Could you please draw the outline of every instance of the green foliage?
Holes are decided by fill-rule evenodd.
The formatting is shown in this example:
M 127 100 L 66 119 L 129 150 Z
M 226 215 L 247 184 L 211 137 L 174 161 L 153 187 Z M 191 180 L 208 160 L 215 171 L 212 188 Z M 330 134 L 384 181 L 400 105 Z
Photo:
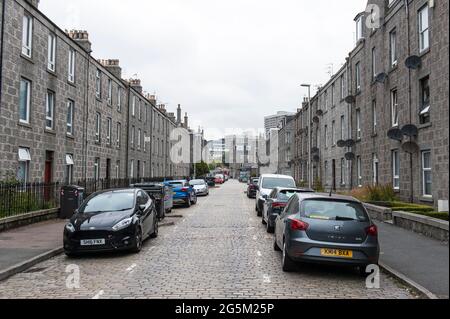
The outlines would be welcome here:
M 365 198 L 369 201 L 380 201 L 391 202 L 397 200 L 396 195 L 394 190 L 392 186 L 390 185 L 379 185 L 375 186 L 367 186 L 367 198 Z
M 196 166 L 196 175 L 199 176 L 206 176 L 210 171 L 210 167 L 206 163 L 202 161 L 203 162 L 195 164 Z
M 314 190 L 317 192 L 321 193 L 325 192 L 325 188 L 324 188 L 322 183 L 320 179 L 316 179 L 314 183 Z
M 301 188 L 305 188 L 306 186 L 306 182 L 304 181 L 297 181 L 297 187 Z

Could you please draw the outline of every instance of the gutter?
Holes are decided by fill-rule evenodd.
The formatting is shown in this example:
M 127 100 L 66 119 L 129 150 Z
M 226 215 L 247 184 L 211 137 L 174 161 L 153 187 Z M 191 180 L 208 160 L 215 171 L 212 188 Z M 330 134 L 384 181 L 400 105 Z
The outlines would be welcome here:
M 1 21 L 2 19 L 1 27 L 0 46 L 0 109 L 1 109 L 2 102 L 1 104 L 2 97 L 3 75 L 3 62 L 4 42 L 4 32 L 5 22 L 6 0 L 2 0 L 2 4 Z

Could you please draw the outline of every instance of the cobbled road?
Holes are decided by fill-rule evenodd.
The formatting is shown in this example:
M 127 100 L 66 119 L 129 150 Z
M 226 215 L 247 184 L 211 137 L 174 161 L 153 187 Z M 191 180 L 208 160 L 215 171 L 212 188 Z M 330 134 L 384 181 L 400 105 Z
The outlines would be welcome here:
M 273 250 L 273 236 L 266 233 L 260 218 L 256 217 L 254 200 L 248 199 L 245 194 L 246 185 L 230 181 L 220 188 L 212 189 L 209 197 L 199 198 L 198 204 L 188 209 L 178 208 L 171 214 L 183 216 L 167 218 L 176 225 L 161 228 L 158 239 L 146 241 L 141 254 L 97 255 L 71 259 L 62 255 L 44 262 L 27 271 L 0 283 L 0 298 L 127 298 L 177 298 L 186 299 L 209 298 L 280 298 L 284 299 L 301 298 L 367 298 L 371 299 L 390 298 L 416 298 L 409 290 L 385 274 L 381 275 L 380 289 L 367 289 L 364 279 L 353 269 L 302 265 L 297 273 L 284 273 L 281 269 L 281 254 Z M 79 287 L 73 287 L 73 269 L 79 269 L 80 280 Z

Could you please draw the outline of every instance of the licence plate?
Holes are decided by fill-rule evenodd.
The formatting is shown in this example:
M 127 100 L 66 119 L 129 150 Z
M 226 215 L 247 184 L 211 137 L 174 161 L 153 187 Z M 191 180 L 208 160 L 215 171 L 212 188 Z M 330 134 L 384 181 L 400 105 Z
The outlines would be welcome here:
M 327 257 L 334 257 L 349 258 L 353 258 L 353 251 L 349 250 L 331 249 L 321 249 L 321 255 Z
M 105 245 L 105 239 L 90 239 L 88 240 L 81 240 L 80 245 L 83 246 L 94 246 Z

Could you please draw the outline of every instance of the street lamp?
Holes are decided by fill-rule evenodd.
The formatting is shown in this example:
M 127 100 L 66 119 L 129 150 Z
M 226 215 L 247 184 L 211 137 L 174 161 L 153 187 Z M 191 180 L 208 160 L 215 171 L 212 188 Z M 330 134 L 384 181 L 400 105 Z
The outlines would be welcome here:
M 301 84 L 301 87 L 305 87 L 308 88 L 308 118 L 309 116 L 308 123 L 308 158 L 308 185 L 311 190 L 313 186 L 312 181 L 313 176 L 312 171 L 312 142 L 311 137 L 312 139 L 311 132 L 312 113 L 311 106 L 311 84 Z

